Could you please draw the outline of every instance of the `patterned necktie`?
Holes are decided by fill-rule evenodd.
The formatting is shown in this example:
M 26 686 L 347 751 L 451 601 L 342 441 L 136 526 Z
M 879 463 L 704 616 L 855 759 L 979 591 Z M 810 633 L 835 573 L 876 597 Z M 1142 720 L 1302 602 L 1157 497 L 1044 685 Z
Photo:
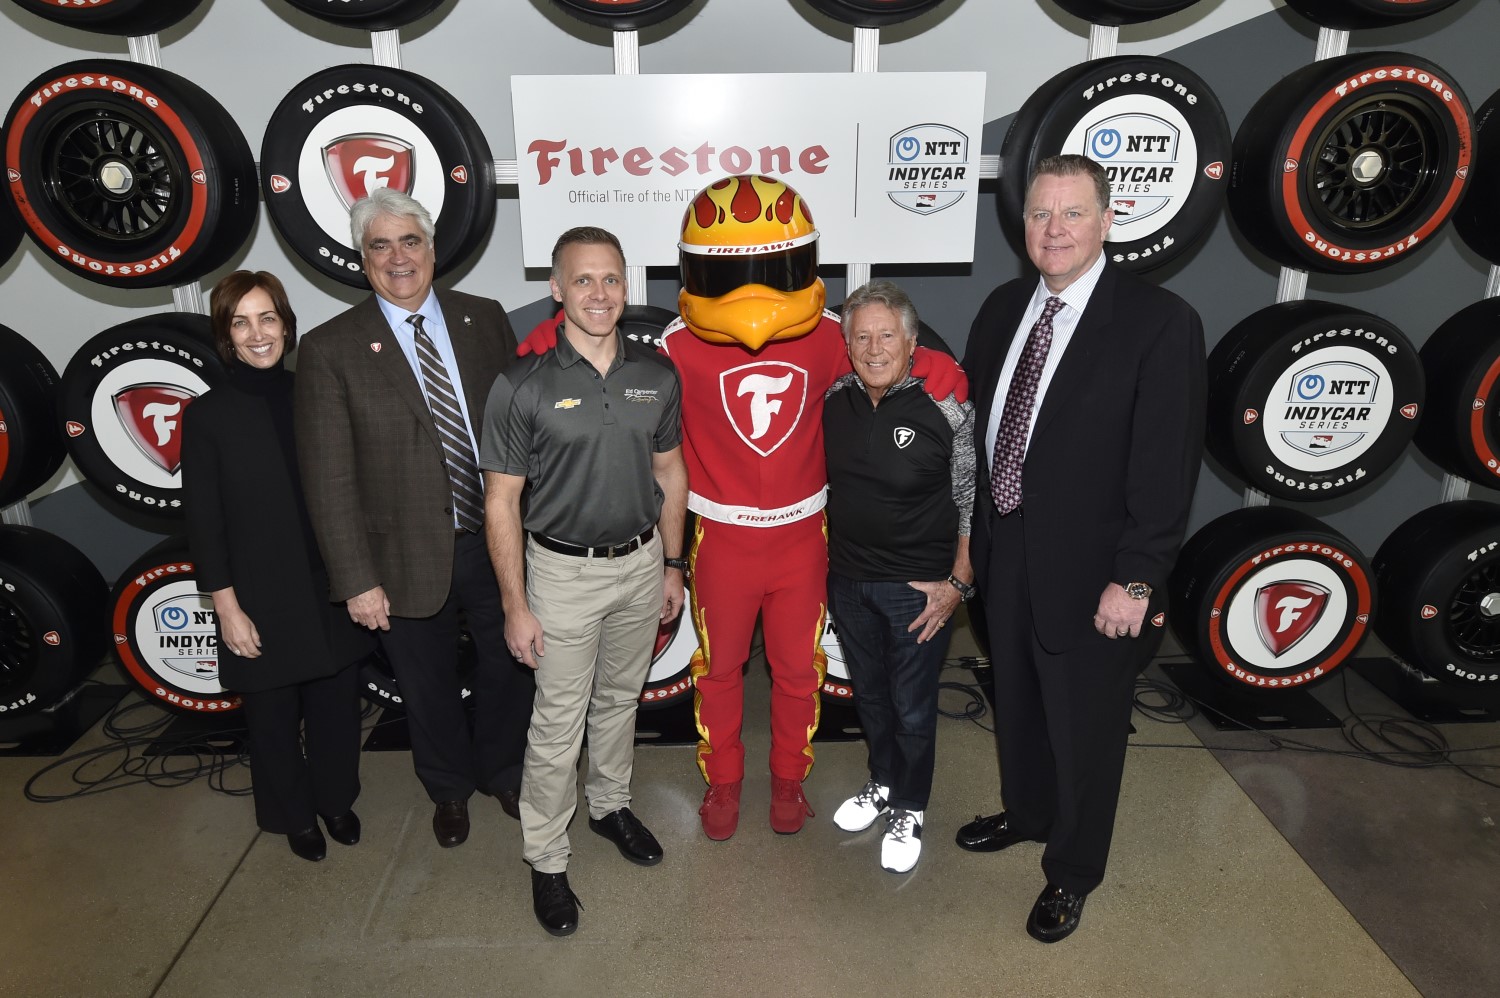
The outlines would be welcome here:
M 422 315 L 412 315 L 405 320 L 414 327 L 417 351 L 429 407 L 441 440 L 458 523 L 469 532 L 479 532 L 483 523 L 483 491 L 471 441 L 445 365 L 423 323 Z
M 991 468 L 991 493 L 997 513 L 1007 515 L 1022 504 L 1021 478 L 1032 415 L 1042 372 L 1052 343 L 1054 317 L 1065 303 L 1056 296 L 1047 298 L 1042 313 L 1032 328 L 1012 376 L 997 436 Z

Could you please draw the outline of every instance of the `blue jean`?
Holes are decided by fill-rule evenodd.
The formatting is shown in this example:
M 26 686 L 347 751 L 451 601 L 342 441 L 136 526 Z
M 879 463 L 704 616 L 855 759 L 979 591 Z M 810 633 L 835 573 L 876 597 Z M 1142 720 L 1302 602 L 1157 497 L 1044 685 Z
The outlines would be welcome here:
M 921 645 L 916 640 L 919 633 L 906 630 L 926 607 L 926 595 L 905 582 L 859 581 L 831 572 L 829 578 L 830 607 L 853 686 L 855 705 L 866 736 L 870 777 L 890 790 L 890 805 L 911 810 L 925 810 L 929 799 L 935 760 L 938 678 L 949 640 L 945 630 Z

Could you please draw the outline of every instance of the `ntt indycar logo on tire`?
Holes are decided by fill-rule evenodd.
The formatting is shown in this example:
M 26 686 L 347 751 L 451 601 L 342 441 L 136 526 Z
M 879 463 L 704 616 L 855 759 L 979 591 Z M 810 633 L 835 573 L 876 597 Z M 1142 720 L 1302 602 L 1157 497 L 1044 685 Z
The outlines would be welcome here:
M 1127 243 L 1148 238 L 1169 226 L 1192 193 L 1197 177 L 1200 153 L 1193 129 L 1176 106 L 1155 96 L 1137 93 L 1109 99 L 1088 111 L 1065 141 L 1062 152 L 1082 154 L 1102 165 L 1111 184 L 1114 221 L 1105 241 L 1112 243 Z
M 951 186 L 965 182 L 968 173 L 969 139 L 965 133 L 944 124 L 927 123 L 912 126 L 892 135 L 889 142 L 888 197 L 898 206 L 920 215 L 929 215 L 952 206 L 962 200 L 964 192 L 948 190 Z
M 1332 463 L 1343 464 L 1356 459 L 1374 443 L 1391 419 L 1392 405 L 1388 373 L 1369 352 L 1335 347 L 1313 352 L 1303 363 L 1288 368 L 1275 383 L 1262 425 L 1269 448 L 1282 463 L 1303 472 L 1315 471 Z

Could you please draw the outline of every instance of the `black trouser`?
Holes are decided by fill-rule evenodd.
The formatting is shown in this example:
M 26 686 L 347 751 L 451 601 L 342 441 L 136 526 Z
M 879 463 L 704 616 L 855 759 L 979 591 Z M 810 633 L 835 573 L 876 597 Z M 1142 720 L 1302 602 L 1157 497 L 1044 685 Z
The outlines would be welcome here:
M 243 714 L 250 741 L 249 749 L 257 825 L 268 833 L 287 834 L 315 827 L 317 813 L 332 818 L 350 810 L 359 793 L 360 699 L 357 666 L 351 665 L 328 677 L 259 692 L 241 693 Z
M 455 538 L 452 587 L 447 601 L 435 615 L 424 618 L 390 617 L 390 631 L 380 632 L 381 642 L 398 684 L 407 718 L 415 771 L 432 801 L 467 800 L 477 788 L 486 793 L 518 789 L 535 687 L 533 672 L 510 656 L 504 637 L 504 619 L 498 587 L 482 534 L 464 533 Z M 459 611 L 476 646 L 477 662 L 471 683 L 474 706 L 472 732 L 466 715 L 458 667 Z

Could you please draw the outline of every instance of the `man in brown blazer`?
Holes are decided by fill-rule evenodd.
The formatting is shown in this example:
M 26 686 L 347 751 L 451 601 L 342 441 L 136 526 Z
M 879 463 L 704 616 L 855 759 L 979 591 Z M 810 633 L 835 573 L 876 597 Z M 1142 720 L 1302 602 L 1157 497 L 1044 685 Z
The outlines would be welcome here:
M 302 342 L 296 385 L 296 439 L 307 503 L 335 601 L 344 601 L 354 622 L 378 632 L 406 708 L 414 767 L 435 807 L 433 828 L 440 846 L 457 846 L 469 835 L 468 799 L 476 789 L 497 796 L 506 812 L 516 817 L 521 765 L 534 690 L 533 676 L 507 653 L 500 596 L 484 543 L 482 486 L 475 461 L 481 419 L 490 385 L 515 356 L 516 339 L 500 302 L 434 288 L 434 228 L 428 211 L 407 195 L 382 187 L 353 206 L 350 227 L 374 295 L 311 331 Z M 473 728 L 466 718 L 458 668 L 460 611 L 477 653 Z

